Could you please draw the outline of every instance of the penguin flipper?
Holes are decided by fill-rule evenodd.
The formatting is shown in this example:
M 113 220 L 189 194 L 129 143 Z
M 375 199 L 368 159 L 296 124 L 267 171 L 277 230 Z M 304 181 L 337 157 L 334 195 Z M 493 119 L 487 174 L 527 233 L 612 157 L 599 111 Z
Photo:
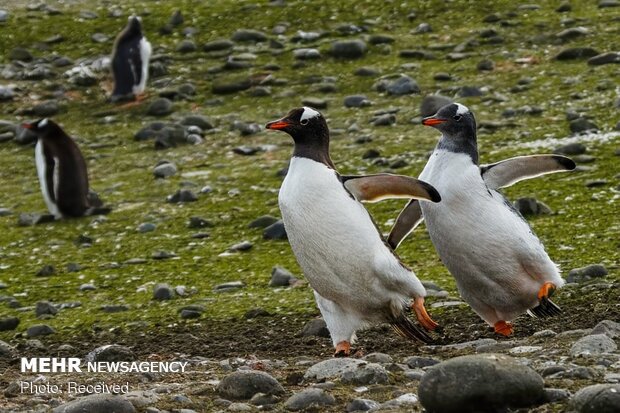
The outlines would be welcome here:
M 345 187 L 354 197 L 357 201 L 376 202 L 384 199 L 395 198 L 410 198 L 428 200 L 434 202 L 438 202 L 442 199 L 436 189 L 431 185 L 423 181 L 413 178 L 401 175 L 387 174 L 374 174 L 376 175 L 356 176 L 342 176 L 341 181 Z
M 423 219 L 422 212 L 419 201 L 415 199 L 412 199 L 399 215 L 387 238 L 387 242 L 394 251 L 404 239 L 420 224 Z
M 529 156 L 521 156 L 507 159 L 493 164 L 481 165 L 480 170 L 483 180 L 490 189 L 497 189 L 510 186 L 519 181 L 540 176 L 545 174 L 573 170 L 576 166 L 574 161 L 567 157 L 559 155 L 533 155 Z

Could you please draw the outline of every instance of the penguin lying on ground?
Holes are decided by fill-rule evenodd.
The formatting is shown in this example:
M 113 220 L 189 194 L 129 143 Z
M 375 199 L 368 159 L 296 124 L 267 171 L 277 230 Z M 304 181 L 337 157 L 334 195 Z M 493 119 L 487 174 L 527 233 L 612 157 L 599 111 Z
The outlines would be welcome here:
M 432 241 L 440 257 L 455 279 L 461 296 L 497 333 L 508 336 L 514 332 L 510 320 L 527 311 L 536 316 L 543 317 L 557 314 L 561 311 L 549 298 L 556 288 L 562 287 L 564 283 L 555 264 L 551 261 L 542 244 L 523 217 L 497 189 L 511 185 L 519 181 L 549 173 L 575 169 L 575 163 L 569 158 L 557 155 L 540 155 L 516 157 L 493 164 L 478 166 L 478 156 L 475 119 L 472 113 L 462 104 L 450 104 L 441 108 L 434 116 L 425 118 L 423 124 L 438 129 L 442 136 L 419 178 L 435 186 L 442 195 L 442 202 L 438 204 L 410 202 L 399 216 L 388 238 L 388 242 L 393 249 L 424 219 Z
M 31 123 L 24 123 L 23 127 L 31 130 L 36 134 L 38 139 L 35 148 L 35 160 L 42 193 L 49 212 L 57 219 L 68 217 L 78 217 L 97 214 L 106 214 L 110 212 L 109 208 L 103 207 L 94 193 L 89 192 L 88 175 L 85 161 L 77 145 L 57 124 L 47 118 Z
M 422 327 L 432 331 L 438 326 L 429 316 L 424 307 L 425 289 L 413 272 L 402 263 L 385 242 L 361 201 L 373 202 L 385 198 L 415 198 L 440 202 L 440 196 L 433 187 L 419 180 L 398 175 L 382 174 L 363 176 L 340 176 L 329 155 L 329 131 L 324 117 L 311 107 L 293 109 L 284 118 L 266 124 L 267 129 L 282 130 L 293 137 L 295 145 L 288 172 L 279 192 L 279 204 L 290 244 L 297 259 L 315 294 L 316 301 L 328 327 L 335 349 L 335 356 L 348 356 L 357 330 L 375 323 L 388 322 L 401 335 L 424 342 L 430 341 L 431 337 L 405 316 L 405 311 L 410 305 Z
M 148 77 L 149 62 L 151 54 L 151 45 L 144 36 L 142 32 L 141 22 L 141 18 L 136 16 L 131 16 L 126 26 L 120 34 L 116 37 L 112 54 L 111 65 L 114 82 L 114 88 L 110 100 L 114 102 L 124 101 L 137 99 L 140 100 L 145 88 Z

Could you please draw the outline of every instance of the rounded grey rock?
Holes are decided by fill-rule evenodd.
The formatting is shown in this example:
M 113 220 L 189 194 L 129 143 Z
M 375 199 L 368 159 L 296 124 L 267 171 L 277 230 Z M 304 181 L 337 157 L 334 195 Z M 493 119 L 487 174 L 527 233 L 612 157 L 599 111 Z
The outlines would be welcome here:
M 304 379 L 320 381 L 327 379 L 341 378 L 345 372 L 357 370 L 358 367 L 367 363 L 359 359 L 347 358 L 334 358 L 332 359 L 328 359 L 315 364 L 308 369 L 304 375 Z
M 620 323 L 610 320 L 604 320 L 600 322 L 592 329 L 591 334 L 604 334 L 611 338 L 620 337 Z
M 610 353 L 616 351 L 618 347 L 613 339 L 604 334 L 591 334 L 593 335 L 588 335 L 581 338 L 574 343 L 570 350 L 570 354 L 573 356 L 588 356 L 597 355 L 605 353 Z
M 159 283 L 154 287 L 153 298 L 157 300 L 169 300 L 173 298 L 175 293 L 173 289 L 169 284 L 165 283 Z
M 367 411 L 378 408 L 380 405 L 379 403 L 373 400 L 365 399 L 354 399 L 347 404 L 346 411 L 349 412 Z
M 171 114 L 174 110 L 172 101 L 166 98 L 159 98 L 152 102 L 147 110 L 147 115 L 156 116 L 165 116 Z
M 35 325 L 28 328 L 26 333 L 28 337 L 35 337 L 53 334 L 56 332 L 53 328 L 47 325 L 41 324 L 43 325 Z
M 319 408 L 323 406 L 329 406 L 335 404 L 335 398 L 321 389 L 311 388 L 295 394 L 286 401 L 284 407 L 290 411 L 296 411 L 305 410 L 311 408 Z
M 356 369 L 352 369 L 344 372 L 341 377 L 341 381 L 344 383 L 358 385 L 380 384 L 384 384 L 388 383 L 388 375 L 386 369 L 378 363 L 369 363 L 367 364 L 358 366 Z
M 0 331 L 7 331 L 16 329 L 20 322 L 19 318 L 15 317 L 2 317 L 4 318 L 0 318 Z
M 286 230 L 284 224 L 282 220 L 279 220 L 274 223 L 266 228 L 263 233 L 263 238 L 269 240 L 287 240 L 287 235 Z
M 298 280 L 292 273 L 285 269 L 277 266 L 272 269 L 271 275 L 271 279 L 269 285 L 271 287 L 287 287 L 293 284 Z
M 346 40 L 336 41 L 332 44 L 330 49 L 330 53 L 333 57 L 345 59 L 355 59 L 363 57 L 367 51 L 367 47 L 365 41 L 359 40 Z
M 37 317 L 48 314 L 50 315 L 54 315 L 58 313 L 58 310 L 55 305 L 47 301 L 40 301 L 36 303 L 35 312 L 35 313 Z
M 258 393 L 263 393 L 269 395 L 280 395 L 284 394 L 284 390 L 277 380 L 265 372 L 255 371 L 241 370 L 228 375 L 221 380 L 217 387 L 217 392 L 223 397 L 235 400 L 248 400 Z
M 579 283 L 591 280 L 591 279 L 602 278 L 606 277 L 608 275 L 608 271 L 604 265 L 600 264 L 593 264 L 585 267 L 570 270 L 567 276 L 567 281 L 572 283 L 576 282 Z
M 156 178 L 167 178 L 172 176 L 176 174 L 178 170 L 174 163 L 164 162 L 159 164 L 154 168 L 153 173 Z
M 269 39 L 266 34 L 262 32 L 255 30 L 251 30 L 241 29 L 236 31 L 232 36 L 232 40 L 238 42 L 263 42 Z
M 620 384 L 596 384 L 580 389 L 573 397 L 570 402 L 571 410 L 580 413 L 617 413 L 620 405 Z
M 53 413 L 82 413 L 86 412 L 91 413 L 135 413 L 136 411 L 132 403 L 122 396 L 106 394 L 96 394 L 77 398 L 77 399 L 54 408 Z
M 105 345 L 97 348 L 87 354 L 85 358 L 86 362 L 107 362 L 128 361 L 132 361 L 136 359 L 135 354 L 127 347 L 120 345 L 114 344 L 109 345 Z
M 541 402 L 544 398 L 544 382 L 541 376 L 530 368 L 519 363 L 511 357 L 497 354 L 486 354 L 456 357 L 438 364 L 430 369 L 422 378 L 418 390 L 421 403 L 430 412 L 437 412 L 448 413 L 480 412 L 481 406 L 487 411 L 495 411 L 513 408 L 531 406 Z

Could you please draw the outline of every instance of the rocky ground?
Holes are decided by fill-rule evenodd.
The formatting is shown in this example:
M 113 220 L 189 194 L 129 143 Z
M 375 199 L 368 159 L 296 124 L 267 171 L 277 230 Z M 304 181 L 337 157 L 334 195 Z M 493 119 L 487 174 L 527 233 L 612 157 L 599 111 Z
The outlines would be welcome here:
M 501 411 L 510 408 L 544 412 L 577 411 L 602 413 L 620 410 L 620 298 L 618 224 L 619 161 L 620 2 L 614 0 L 557 2 L 463 1 L 419 3 L 359 1 L 209 1 L 148 2 L 128 1 L 0 2 L 0 228 L 0 411 L 110 412 L 299 410 L 332 411 Z M 422 226 L 399 249 L 398 253 L 426 283 L 430 312 L 443 328 L 432 345 L 422 346 L 403 340 L 384 325 L 360 333 L 358 358 L 332 360 L 332 348 L 308 287 L 290 251 L 277 206 L 277 194 L 292 146 L 285 135 L 265 132 L 263 124 L 304 103 L 324 112 L 332 132 L 332 158 L 345 174 L 388 172 L 417 176 L 437 140 L 436 131 L 420 127 L 419 120 L 452 99 L 468 105 L 478 118 L 481 161 L 488 164 L 514 155 L 553 152 L 569 155 L 578 163 L 577 171 L 521 182 L 504 193 L 528 219 L 569 282 L 554 298 L 565 313 L 549 321 L 519 317 L 514 338 L 497 338 L 461 300 Z M 91 186 L 114 211 L 106 216 L 56 222 L 47 221 L 33 163 L 33 136 L 19 123 L 38 117 L 52 117 L 78 142 L 88 162 Z M 145 103 L 123 108 L 106 102 L 112 84 L 108 69 L 113 39 L 132 12 L 141 15 L 154 51 Z M 23 374 L 18 371 L 20 356 L 91 357 L 98 360 L 169 360 L 189 362 L 191 372 L 180 374 Z M 21 393 L 20 381 L 64 385 L 69 381 L 129 383 L 130 394 L 109 397 Z M 403 203 L 393 200 L 368 206 L 382 231 L 388 231 Z

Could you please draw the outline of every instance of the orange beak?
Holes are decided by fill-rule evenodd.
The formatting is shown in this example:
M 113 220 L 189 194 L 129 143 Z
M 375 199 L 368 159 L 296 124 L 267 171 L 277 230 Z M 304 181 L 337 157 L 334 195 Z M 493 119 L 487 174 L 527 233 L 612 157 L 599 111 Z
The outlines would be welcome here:
M 446 119 L 442 119 L 433 117 L 430 117 L 423 119 L 422 124 L 426 126 L 434 126 L 443 123 L 447 121 Z
M 279 120 L 273 121 L 266 124 L 266 128 L 269 129 L 278 130 L 282 130 L 293 124 L 289 121 L 285 119 L 281 119 Z

